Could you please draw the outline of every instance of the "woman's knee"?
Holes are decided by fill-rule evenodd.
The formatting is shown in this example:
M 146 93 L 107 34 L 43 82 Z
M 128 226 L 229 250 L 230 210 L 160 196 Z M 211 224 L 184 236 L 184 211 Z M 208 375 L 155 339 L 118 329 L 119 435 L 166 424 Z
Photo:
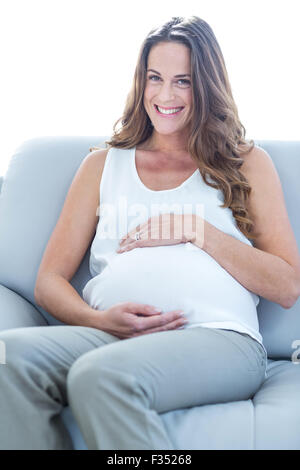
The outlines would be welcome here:
M 4 346 L 5 352 L 5 366 L 12 367 L 16 368 L 21 366 L 24 361 L 34 361 L 35 357 L 34 352 L 33 340 L 28 330 L 32 328 L 28 327 L 24 328 L 18 328 L 14 329 L 6 330 L 0 333 L 0 340 Z
M 120 343 L 114 343 L 112 344 L 108 344 L 103 347 L 94 349 L 83 354 L 73 363 L 69 370 L 67 378 L 67 385 L 69 390 L 88 389 L 91 385 L 99 376 L 103 376 L 107 370 L 115 370 L 119 367 L 125 367 L 126 357 L 119 351 L 120 347 Z
M 82 355 L 73 363 L 69 370 L 67 377 L 67 389 L 69 398 L 76 402 L 80 402 L 87 397 L 92 395 L 92 392 L 95 387 L 101 392 L 99 398 L 105 395 L 105 391 L 109 390 L 111 386 L 122 387 L 128 391 L 138 388 L 142 385 L 143 391 L 145 388 L 145 383 L 140 365 L 141 361 L 136 353 L 124 343 L 115 343 L 101 348 L 98 348 Z

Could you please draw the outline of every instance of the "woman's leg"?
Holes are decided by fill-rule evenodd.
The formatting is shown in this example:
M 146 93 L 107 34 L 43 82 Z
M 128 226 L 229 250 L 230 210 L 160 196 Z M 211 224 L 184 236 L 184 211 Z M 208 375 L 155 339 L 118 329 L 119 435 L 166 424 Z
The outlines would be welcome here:
M 124 340 L 84 354 L 72 365 L 67 378 L 67 391 L 69 403 L 89 449 L 139 450 L 143 449 L 162 450 L 175 449 L 166 432 L 159 414 L 172 410 L 209 404 L 248 399 L 254 395 L 265 378 L 266 357 L 262 347 L 254 340 L 249 337 L 230 330 L 224 330 L 198 327 L 154 333 Z
M 88 327 L 60 325 L 54 326 L 30 327 L 7 330 L 0 333 L 0 339 L 5 342 L 6 350 L 6 364 L 0 365 L 0 449 L 9 450 L 22 450 L 72 449 L 72 443 L 68 433 L 60 417 L 63 406 L 67 405 L 66 384 L 67 374 L 71 366 L 79 356 L 91 350 L 115 341 L 120 341 L 117 337 L 96 329 Z

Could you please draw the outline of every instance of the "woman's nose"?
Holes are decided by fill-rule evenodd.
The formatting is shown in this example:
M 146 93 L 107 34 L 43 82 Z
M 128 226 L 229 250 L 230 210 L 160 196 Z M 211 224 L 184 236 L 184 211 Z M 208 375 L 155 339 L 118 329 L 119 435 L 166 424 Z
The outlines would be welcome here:
M 161 87 L 159 94 L 160 103 L 163 105 L 165 102 L 167 107 L 169 102 L 170 104 L 174 98 L 175 94 L 173 89 L 172 84 L 164 83 Z

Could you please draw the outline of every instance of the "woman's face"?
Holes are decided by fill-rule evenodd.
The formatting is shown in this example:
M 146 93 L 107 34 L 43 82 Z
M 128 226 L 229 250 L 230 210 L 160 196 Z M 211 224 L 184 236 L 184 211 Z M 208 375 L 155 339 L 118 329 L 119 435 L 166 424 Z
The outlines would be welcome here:
M 175 132 L 182 131 L 187 125 L 191 115 L 192 95 L 190 53 L 189 48 L 182 44 L 173 42 L 161 42 L 152 47 L 148 55 L 148 59 L 144 97 L 144 107 L 156 131 L 163 134 L 169 134 Z M 164 108 L 168 108 L 173 114 L 163 114 L 157 110 L 157 106 Z M 182 108 L 178 112 L 173 113 L 174 109 Z

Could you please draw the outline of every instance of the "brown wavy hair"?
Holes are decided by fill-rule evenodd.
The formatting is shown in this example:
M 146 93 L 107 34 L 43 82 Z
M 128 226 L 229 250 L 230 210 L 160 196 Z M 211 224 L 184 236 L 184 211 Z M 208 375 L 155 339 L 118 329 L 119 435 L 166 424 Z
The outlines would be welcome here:
M 151 47 L 158 43 L 170 41 L 183 44 L 189 48 L 191 55 L 192 102 L 192 110 L 188 143 L 188 152 L 198 166 L 205 183 L 212 187 L 222 191 L 224 203 L 220 207 L 225 208 L 229 207 L 240 231 L 249 239 L 255 239 L 253 232 L 254 224 L 250 218 L 246 204 L 252 188 L 245 177 L 239 170 L 244 161 L 242 157 L 250 152 L 255 145 L 254 140 L 246 141 L 245 136 L 246 130 L 240 121 L 237 108 L 233 96 L 222 52 L 211 27 L 202 19 L 196 16 L 189 17 L 174 17 L 169 21 L 158 27 L 151 30 L 141 45 L 135 70 L 132 86 L 128 94 L 123 114 L 115 123 L 113 127 L 113 135 L 110 140 L 104 142 L 110 147 L 128 149 L 138 145 L 147 140 L 153 132 L 153 126 L 143 104 L 143 98 L 146 81 L 147 61 Z M 91 146 L 90 151 L 100 148 Z M 117 127 L 121 120 L 121 128 Z

